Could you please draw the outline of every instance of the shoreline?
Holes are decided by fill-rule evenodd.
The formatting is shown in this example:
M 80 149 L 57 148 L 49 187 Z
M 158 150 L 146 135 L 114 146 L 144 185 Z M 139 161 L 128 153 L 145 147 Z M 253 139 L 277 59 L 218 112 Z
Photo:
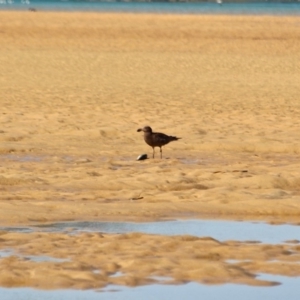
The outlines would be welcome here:
M 300 12 L 300 7 L 297 1 L 288 3 L 272 2 L 265 3 L 253 2 L 249 3 L 245 2 L 238 3 L 234 2 L 218 4 L 214 1 L 209 2 L 205 1 L 201 2 L 146 2 L 126 2 L 128 1 L 112 2 L 107 2 L 73 3 L 72 5 L 66 4 L 63 2 L 57 2 L 58 6 L 48 5 L 46 3 L 20 4 L 10 4 L 0 5 L 0 11 L 16 12 L 25 11 L 29 11 L 32 13 L 40 12 L 83 13 L 105 13 L 142 14 L 150 14 L 199 15 L 222 15 L 237 16 L 241 15 L 250 16 L 299 16 Z

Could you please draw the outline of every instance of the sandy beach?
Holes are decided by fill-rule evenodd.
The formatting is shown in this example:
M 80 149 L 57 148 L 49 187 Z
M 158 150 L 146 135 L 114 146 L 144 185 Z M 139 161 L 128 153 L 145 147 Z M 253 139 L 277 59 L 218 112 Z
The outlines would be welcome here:
M 190 218 L 241 220 L 259 220 L 275 223 L 300 223 L 300 145 L 299 138 L 300 22 L 298 17 L 132 14 L 0 11 L 0 100 L 1 106 L 0 129 L 0 226 L 15 226 L 62 221 L 87 220 L 144 221 Z M 294 266 L 300 255 L 299 243 L 281 245 L 248 244 L 237 241 L 219 242 L 210 237 L 197 238 L 188 236 L 168 237 L 135 233 L 119 235 L 84 233 L 75 236 L 64 233 L 13 233 L 1 231 L 0 249 L 12 249 L 24 255 L 43 254 L 59 258 L 69 258 L 67 262 L 34 262 L 15 256 L 0 259 L 0 286 L 29 286 L 43 288 L 100 288 L 111 282 L 110 274 L 121 271 L 124 276 L 114 278 L 112 282 L 131 286 L 152 283 L 151 275 L 170 276 L 173 284 L 190 280 L 211 284 L 230 282 L 254 285 L 273 285 L 255 278 L 258 272 L 293 276 L 300 275 L 300 269 Z M 154 130 L 181 137 L 163 148 L 163 159 L 152 157 L 152 148 L 146 145 L 137 129 L 147 124 Z M 146 152 L 151 159 L 136 162 L 137 156 Z M 227 259 L 243 260 L 233 266 Z

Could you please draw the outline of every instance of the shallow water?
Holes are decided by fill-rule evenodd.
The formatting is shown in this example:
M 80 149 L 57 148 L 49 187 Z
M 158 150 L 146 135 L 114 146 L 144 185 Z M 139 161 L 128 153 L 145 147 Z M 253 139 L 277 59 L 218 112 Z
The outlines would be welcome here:
M 126 299 L 135 300 L 145 299 L 150 300 L 169 300 L 198 299 L 201 294 L 201 299 L 210 300 L 220 299 L 225 300 L 239 299 L 248 300 L 268 299 L 277 300 L 287 299 L 292 300 L 299 300 L 299 286 L 300 278 L 290 278 L 285 276 L 261 275 L 260 279 L 281 282 L 281 285 L 270 287 L 254 287 L 250 286 L 229 284 L 221 285 L 205 285 L 194 283 L 190 283 L 183 285 L 154 285 L 135 287 L 135 288 L 115 286 L 110 286 L 100 291 L 61 290 L 53 291 L 43 291 L 26 288 L 9 289 L 5 288 L 0 288 L 1 300 L 16 300 L 20 299 L 25 300 L 57 300 L 61 299 L 70 300 L 90 300 L 99 299 L 122 300 Z
M 43 299 L 47 300 L 70 299 L 84 300 L 103 299 L 117 300 L 122 299 L 145 299 L 150 300 L 187 299 L 185 295 L 189 295 L 188 299 L 198 299 L 199 295 L 206 300 L 222 298 L 224 300 L 239 299 L 243 294 L 243 300 L 272 299 L 285 299 L 294 300 L 299 299 L 299 277 L 277 276 L 261 274 L 258 279 L 281 283 L 279 285 L 270 287 L 255 287 L 235 284 L 213 285 L 205 285 L 192 282 L 184 285 L 167 285 L 168 278 L 156 278 L 160 283 L 132 288 L 114 285 L 110 285 L 103 289 L 95 291 L 67 290 L 44 291 L 27 288 L 0 288 L 1 300 L 13 299 L 32 300 Z M 210 236 L 221 241 L 225 240 L 256 241 L 268 243 L 281 243 L 288 240 L 300 240 L 300 227 L 296 225 L 272 225 L 260 222 L 219 221 L 215 220 L 177 220 L 171 221 L 139 223 L 129 222 L 65 222 L 22 228 L 21 232 L 40 230 L 38 231 L 75 233 L 84 231 L 93 232 L 119 233 L 140 232 L 151 234 L 176 235 L 183 235 L 187 234 L 201 237 Z M 37 261 L 44 261 L 55 259 L 47 256 L 26 256 L 26 258 Z M 7 249 L 0 252 L 0 257 L 15 255 L 12 250 Z M 19 231 L 20 227 L 16 228 L 11 227 L 7 228 L 3 227 L 2 230 Z M 120 271 L 114 276 L 123 276 Z M 236 264 L 236 260 L 228 263 Z
M 290 240 L 300 240 L 300 226 L 287 224 L 273 225 L 261 222 L 249 222 L 209 220 L 177 220 L 173 221 L 147 222 L 144 223 L 124 222 L 67 222 L 55 223 L 44 225 L 37 225 L 34 227 L 15 228 L 11 227 L 2 227 L 1 230 L 14 231 L 31 231 L 38 230 L 50 232 L 67 232 L 72 233 L 86 231 L 108 233 L 124 233 L 137 232 L 149 234 L 171 235 L 191 235 L 199 237 L 204 237 L 209 236 L 220 241 L 232 240 L 258 242 L 274 244 L 283 243 Z

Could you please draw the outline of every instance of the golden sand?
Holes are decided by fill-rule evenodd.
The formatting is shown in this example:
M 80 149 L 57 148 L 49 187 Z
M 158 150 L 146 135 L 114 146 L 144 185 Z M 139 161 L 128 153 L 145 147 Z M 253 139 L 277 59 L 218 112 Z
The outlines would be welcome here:
M 27 12 L 2 12 L 0 16 L 0 100 L 1 106 L 0 129 L 0 219 L 2 225 L 21 225 L 62 220 L 149 220 L 190 217 L 263 220 L 271 222 L 300 222 L 300 144 L 299 140 L 300 22 L 298 17 L 171 15 L 131 14 Z M 177 237 L 162 237 L 147 235 L 109 235 L 83 234 L 78 236 L 44 233 L 21 234 L 3 232 L 0 241 L 1 249 L 13 248 L 26 254 L 35 253 L 71 259 L 62 263 L 28 261 L 14 256 L 1 259 L 0 284 L 6 286 L 37 286 L 43 288 L 72 287 L 80 288 L 105 286 L 109 281 L 130 285 L 147 284 L 151 275 L 171 276 L 177 283 L 189 280 L 211 283 L 233 282 L 253 284 L 263 284 L 253 276 L 260 272 L 279 274 L 298 275 L 293 262 L 299 259 L 299 246 L 245 244 L 237 242 L 220 243 L 212 240 Z M 139 154 L 152 152 L 136 129 L 148 124 L 155 130 L 182 137 L 180 141 L 169 144 L 163 150 L 164 159 L 135 160 Z M 227 264 L 227 259 L 252 260 L 248 263 Z M 107 274 L 120 271 L 125 275 L 111 279 Z M 101 273 L 94 273 L 92 268 L 101 269 Z M 47 283 L 45 277 L 54 279 Z

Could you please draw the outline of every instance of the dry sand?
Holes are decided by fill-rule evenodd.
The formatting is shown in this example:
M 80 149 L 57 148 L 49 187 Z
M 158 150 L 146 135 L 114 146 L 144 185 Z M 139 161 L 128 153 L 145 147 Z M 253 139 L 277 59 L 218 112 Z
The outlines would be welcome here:
M 300 114 L 299 96 L 300 68 L 300 21 L 298 17 L 170 15 L 40 12 L 2 12 L 0 16 L 0 101 L 1 106 L 0 129 L 0 215 L 1 225 L 21 225 L 62 220 L 149 220 L 190 217 L 263 220 L 271 222 L 300 222 L 300 144 L 299 140 Z M 67 257 L 71 261 L 62 263 L 36 263 L 14 256 L 1 259 L 0 284 L 6 286 L 36 286 L 44 288 L 71 287 L 100 287 L 112 281 L 107 274 L 119 271 L 125 275 L 113 278 L 114 282 L 130 285 L 149 283 L 149 275 L 171 276 L 177 282 L 192 280 L 211 283 L 234 282 L 253 284 L 270 284 L 254 279 L 257 272 L 292 275 L 299 275 L 293 262 L 299 259 L 299 246 L 245 244 L 237 242 L 220 243 L 212 240 L 180 237 L 163 237 L 147 235 L 109 235 L 83 234 L 78 236 L 44 233 L 21 234 L 3 232 L 0 241 L 1 249 L 12 248 L 25 254 L 46 254 L 56 257 Z M 164 159 L 134 161 L 140 153 L 153 153 L 136 129 L 148 124 L 155 130 L 182 137 L 180 141 L 169 144 L 163 150 Z M 252 260 L 248 263 L 228 264 L 226 259 Z M 93 269 L 101 269 L 100 273 L 93 273 Z

